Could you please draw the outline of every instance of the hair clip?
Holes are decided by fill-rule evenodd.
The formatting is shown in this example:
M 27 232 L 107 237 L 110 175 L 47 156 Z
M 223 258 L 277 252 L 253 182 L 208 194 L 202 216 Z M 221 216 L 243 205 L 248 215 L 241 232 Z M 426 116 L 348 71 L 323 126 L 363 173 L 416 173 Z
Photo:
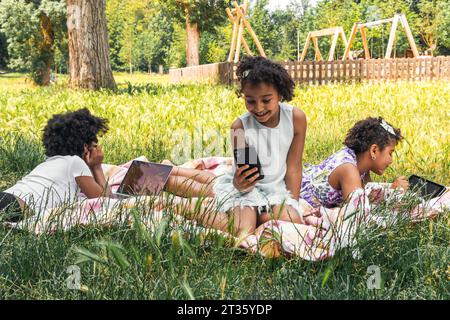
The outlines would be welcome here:
M 389 133 L 395 136 L 397 136 L 397 135 L 394 130 L 393 127 L 383 120 L 382 119 L 380 125 Z
M 250 73 L 250 69 L 243 71 L 242 74 L 242 79 L 246 79 L 244 78 L 248 77 L 249 73 Z

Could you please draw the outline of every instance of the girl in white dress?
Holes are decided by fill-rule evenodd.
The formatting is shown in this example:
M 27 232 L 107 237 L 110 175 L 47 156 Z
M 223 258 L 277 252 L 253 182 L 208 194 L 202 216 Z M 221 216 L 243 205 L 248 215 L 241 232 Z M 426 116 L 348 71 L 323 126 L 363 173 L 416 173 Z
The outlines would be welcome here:
M 246 57 L 240 64 L 237 70 L 237 75 L 240 82 L 240 93 L 243 98 L 248 112 L 237 118 L 231 126 L 231 141 L 233 149 L 250 146 L 256 150 L 261 164 L 261 172 L 256 168 L 248 170 L 248 166 L 237 167 L 234 163 L 232 171 L 218 177 L 212 187 L 216 212 L 206 213 L 193 218 L 208 226 L 235 234 L 252 233 L 258 225 L 273 219 L 302 223 L 302 217 L 298 203 L 302 176 L 302 159 L 306 130 L 306 117 L 303 111 L 284 102 L 292 99 L 295 84 L 289 74 L 282 66 L 263 57 Z M 191 209 L 198 208 L 197 204 L 191 202 Z M 184 209 L 180 214 L 187 215 Z M 261 174 L 264 179 L 258 179 Z

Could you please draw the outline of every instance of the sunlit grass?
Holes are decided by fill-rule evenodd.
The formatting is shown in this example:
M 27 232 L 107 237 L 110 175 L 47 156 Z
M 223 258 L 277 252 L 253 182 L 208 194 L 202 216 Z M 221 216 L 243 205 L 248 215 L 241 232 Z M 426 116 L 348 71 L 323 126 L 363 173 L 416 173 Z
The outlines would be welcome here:
M 164 156 L 171 157 L 173 161 L 179 163 L 194 157 L 213 155 L 231 155 L 227 149 L 228 129 L 233 120 L 246 109 L 232 89 L 217 86 L 175 85 L 164 84 L 167 76 L 140 74 L 133 75 L 123 74 L 116 75 L 116 80 L 119 85 L 119 93 L 74 91 L 58 85 L 40 89 L 28 87 L 24 90 L 14 90 L 23 79 L 15 75 L 6 80 L 0 79 L 0 133 L 19 132 L 38 137 L 51 114 L 86 107 L 98 115 L 109 118 L 112 129 L 105 138 L 105 144 L 125 141 L 131 149 L 138 150 L 153 140 L 158 140 L 167 152 Z M 355 122 L 368 116 L 381 116 L 400 129 L 406 140 L 398 146 L 394 163 L 384 178 L 391 179 L 400 174 L 419 173 L 446 185 L 450 182 L 450 131 L 448 127 L 449 118 L 450 83 L 436 83 L 413 83 L 309 87 L 298 88 L 292 104 L 304 110 L 308 118 L 308 129 L 304 162 L 317 162 L 341 147 L 347 131 Z M 112 162 L 123 161 L 135 155 L 126 155 L 116 148 L 109 148 L 106 159 Z M 181 157 L 177 150 L 181 142 L 188 143 L 191 138 L 192 152 Z M 216 150 L 212 149 L 212 141 L 218 141 Z
M 169 77 L 167 74 L 159 75 L 161 74 L 136 72 L 131 74 L 124 72 L 114 72 L 114 78 L 119 88 L 126 86 L 128 83 L 135 84 L 156 83 L 165 84 L 169 82 Z M 4 72 L 0 72 L 0 89 L 16 90 L 36 88 L 35 87 L 30 79 L 25 73 L 11 72 L 2 71 Z M 56 74 L 56 81 L 53 85 L 66 85 L 68 82 L 68 75 L 64 74 Z
M 344 250 L 334 258 L 321 263 L 311 263 L 298 259 L 269 260 L 229 247 L 220 238 L 203 245 L 198 237 L 164 225 L 154 234 L 136 225 L 132 229 L 127 226 L 77 228 L 67 233 L 37 236 L 0 227 L 0 296 L 5 298 L 158 299 L 247 299 L 347 299 L 351 298 L 416 299 L 446 299 L 450 294 L 448 271 L 450 233 L 448 216 L 417 224 L 400 224 L 387 230 L 375 230 L 359 243 L 359 258 L 355 259 L 350 250 Z M 167 76 L 115 74 L 119 88 L 117 92 L 106 91 L 92 92 L 68 89 L 63 85 L 67 78 L 59 77 L 60 84 L 44 88 L 36 88 L 25 82 L 21 74 L 0 75 L 0 190 L 6 189 L 43 159 L 43 151 L 40 142 L 43 127 L 51 114 L 87 107 L 96 115 L 108 118 L 110 130 L 102 139 L 107 162 L 118 164 L 143 154 L 155 162 L 169 158 L 179 164 L 191 158 L 213 155 L 229 155 L 228 129 L 233 120 L 246 109 L 232 88 L 218 86 L 168 85 Z M 446 185 L 450 185 L 450 141 L 448 125 L 450 117 L 450 83 L 411 83 L 368 85 L 317 86 L 297 88 L 293 105 L 304 110 L 309 118 L 304 162 L 316 163 L 341 147 L 346 132 L 357 120 L 370 116 L 381 116 L 401 129 L 406 141 L 398 146 L 394 164 L 382 179 L 389 180 L 398 175 L 419 174 Z M 69 290 L 66 285 L 67 267 L 75 264 L 81 267 L 82 290 Z M 381 290 L 367 290 L 367 268 L 371 265 L 380 266 L 383 286 Z M 390 208 L 379 208 L 389 214 Z
M 169 81 L 169 77 L 166 73 L 162 75 L 153 73 L 149 74 L 150 73 L 143 73 L 141 72 L 132 74 L 123 72 L 120 73 L 115 71 L 114 76 L 115 80 L 118 86 L 120 86 L 128 82 L 132 84 L 158 83 L 163 84 L 167 84 Z

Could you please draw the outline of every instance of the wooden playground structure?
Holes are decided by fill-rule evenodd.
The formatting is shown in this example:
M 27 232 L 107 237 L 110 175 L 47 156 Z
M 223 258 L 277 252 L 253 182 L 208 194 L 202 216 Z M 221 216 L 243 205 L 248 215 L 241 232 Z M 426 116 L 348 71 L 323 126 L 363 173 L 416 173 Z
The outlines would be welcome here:
M 346 37 L 344 31 L 342 27 L 336 27 L 330 28 L 311 32 L 308 33 L 307 37 L 302 54 L 299 60 L 303 62 L 306 56 L 307 50 L 312 39 L 315 51 L 315 59 L 319 61 L 323 59 L 318 45 L 317 38 L 325 36 L 332 36 L 332 42 L 328 57 L 328 61 L 334 60 L 334 55 L 339 35 L 344 43 L 345 47 L 347 47 L 347 42 Z
M 418 51 L 410 28 L 406 16 L 403 14 L 397 14 L 392 18 L 368 22 L 366 23 L 354 23 L 348 42 L 347 42 L 343 28 L 339 26 L 337 27 L 320 30 L 309 32 L 305 44 L 302 54 L 298 61 L 304 61 L 310 41 L 313 41 L 315 52 L 315 61 L 323 61 L 317 41 L 317 37 L 328 36 L 332 36 L 331 46 L 328 58 L 328 62 L 334 60 L 334 55 L 337 41 L 340 35 L 345 45 L 345 50 L 341 60 L 351 59 L 350 60 L 354 58 L 351 51 L 351 48 L 353 44 L 357 33 L 360 32 L 364 50 L 364 59 L 371 59 L 367 37 L 366 29 L 371 28 L 385 24 L 392 23 L 386 52 L 384 58 L 389 60 L 391 57 L 396 34 L 399 23 L 403 26 L 414 58 L 418 58 L 420 56 Z
M 399 22 L 400 22 L 405 30 L 406 35 L 410 46 L 414 56 L 414 58 L 418 58 L 419 54 L 411 31 L 407 20 L 405 14 L 396 14 L 393 18 L 381 20 L 365 23 L 355 23 L 352 29 L 349 41 L 344 54 L 343 59 L 347 59 L 356 34 L 359 30 L 361 34 L 364 50 L 365 55 L 365 59 L 371 59 L 370 55 L 369 48 L 366 35 L 366 28 L 377 26 L 388 23 L 392 23 L 389 37 L 388 44 L 385 55 L 385 59 L 390 59 L 394 43 L 396 33 Z
M 264 50 L 258 38 L 246 17 L 248 10 L 248 0 L 244 0 L 244 4 L 240 5 L 235 1 L 233 1 L 234 10 L 227 8 L 226 11 L 228 17 L 233 26 L 233 30 L 230 50 L 227 61 L 230 62 L 238 62 L 240 57 L 241 49 L 242 44 L 245 50 L 248 55 L 253 55 L 244 37 L 244 28 L 248 31 L 252 38 L 259 52 L 260 56 L 266 57 Z
M 296 83 L 318 85 L 327 84 L 367 82 L 371 83 L 391 81 L 450 81 L 450 57 L 435 57 L 420 55 L 417 48 L 405 14 L 397 14 L 392 18 L 362 23 L 354 23 L 348 42 L 343 28 L 339 26 L 309 32 L 307 36 L 301 56 L 297 57 L 298 61 L 279 62 L 289 73 Z M 233 0 L 233 9 L 227 8 L 226 13 L 233 27 L 230 51 L 226 62 L 169 70 L 171 82 L 201 82 L 218 83 L 233 85 L 238 83 L 236 72 L 241 53 L 242 46 L 248 55 L 253 55 L 244 35 L 245 30 L 249 33 L 260 55 L 266 57 L 264 49 L 246 17 L 248 13 L 248 0 L 244 0 L 242 6 Z M 392 22 L 387 48 L 383 58 L 374 60 L 370 53 L 366 30 L 375 27 Z M 413 58 L 391 58 L 397 30 L 399 24 L 403 25 Z M 331 36 L 331 44 L 327 60 L 323 60 L 322 54 L 319 49 L 318 38 Z M 361 35 L 364 56 L 358 59 L 351 50 L 358 31 Z M 342 58 L 335 58 L 339 38 L 341 38 L 345 48 Z M 315 51 L 314 60 L 306 61 L 307 51 L 311 41 Z
M 322 37 L 331 36 L 331 46 L 328 54 L 327 61 L 331 61 L 335 60 L 336 47 L 340 36 L 344 45 L 345 50 L 341 60 L 354 59 L 351 49 L 358 31 L 360 32 L 364 50 L 364 59 L 371 59 L 367 37 L 366 29 L 371 28 L 385 24 L 392 23 L 387 47 L 385 55 L 385 59 L 390 59 L 391 57 L 397 30 L 399 23 L 403 26 L 414 58 L 418 58 L 420 56 L 418 51 L 410 28 L 405 14 L 397 14 L 392 18 L 379 20 L 363 23 L 354 23 L 348 42 L 343 27 L 339 26 L 320 30 L 310 31 L 307 36 L 302 53 L 298 60 L 304 62 L 311 40 L 315 51 L 315 61 L 322 61 L 323 59 L 318 43 L 318 38 Z M 266 57 L 264 50 L 258 38 L 246 17 L 248 10 L 248 0 L 244 0 L 243 4 L 239 5 L 236 1 L 232 2 L 234 9 L 227 8 L 226 13 L 233 26 L 232 36 L 230 50 L 227 61 L 237 63 L 239 60 L 241 52 L 242 45 L 249 56 L 253 54 L 244 36 L 244 30 L 248 31 L 258 50 L 260 56 Z

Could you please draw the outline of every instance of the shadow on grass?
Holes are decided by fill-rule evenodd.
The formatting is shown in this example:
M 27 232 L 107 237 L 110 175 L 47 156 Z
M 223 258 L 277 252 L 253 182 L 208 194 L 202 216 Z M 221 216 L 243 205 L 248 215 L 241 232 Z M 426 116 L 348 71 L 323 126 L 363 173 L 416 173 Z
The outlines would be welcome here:
M 182 89 L 188 89 L 199 86 L 196 84 L 191 84 L 193 83 L 185 84 L 165 84 L 155 83 L 133 84 L 128 81 L 122 82 L 117 84 L 117 90 L 108 90 L 115 94 L 121 94 L 138 95 L 144 93 L 157 95 L 158 94 L 163 94 Z M 213 85 L 202 84 L 203 87 L 208 86 L 215 86 Z
M 14 72 L 0 71 L 0 78 L 11 79 L 17 79 L 26 78 L 26 74 L 18 73 Z

